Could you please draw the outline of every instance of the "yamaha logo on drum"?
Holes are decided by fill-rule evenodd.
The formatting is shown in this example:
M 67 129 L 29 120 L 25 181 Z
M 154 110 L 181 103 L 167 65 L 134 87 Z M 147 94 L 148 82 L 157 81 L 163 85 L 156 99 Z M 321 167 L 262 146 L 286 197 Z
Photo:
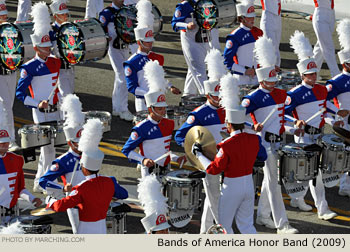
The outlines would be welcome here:
M 171 223 L 176 223 L 181 222 L 192 218 L 191 217 L 187 212 L 186 214 L 175 218 L 173 218 L 169 221 L 171 221 Z

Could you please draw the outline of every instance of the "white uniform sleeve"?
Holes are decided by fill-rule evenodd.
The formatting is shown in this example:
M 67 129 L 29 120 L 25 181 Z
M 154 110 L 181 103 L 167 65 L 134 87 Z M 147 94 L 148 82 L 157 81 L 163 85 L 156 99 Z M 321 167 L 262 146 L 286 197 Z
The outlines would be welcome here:
M 181 27 L 187 29 L 187 23 L 183 22 L 177 22 L 176 25 L 176 27 Z
M 39 102 L 35 100 L 29 96 L 26 96 L 25 100 L 24 101 L 24 105 L 29 106 L 35 107 L 37 108 L 40 102 Z
M 27 189 L 23 189 L 20 193 L 20 198 L 21 198 L 31 203 L 34 200 L 35 196 L 30 193 Z
M 139 87 L 138 86 L 135 90 L 135 95 L 140 96 L 144 96 L 147 92 L 143 89 Z
M 138 161 L 141 163 L 142 163 L 142 162 L 145 157 L 134 151 L 130 151 L 128 157 L 130 159 Z
M 246 70 L 245 67 L 234 63 L 232 66 L 232 70 L 236 72 L 238 72 L 244 74 Z
M 205 169 L 207 169 L 211 162 L 210 160 L 201 153 L 198 153 L 197 156 L 198 159 L 201 163 Z

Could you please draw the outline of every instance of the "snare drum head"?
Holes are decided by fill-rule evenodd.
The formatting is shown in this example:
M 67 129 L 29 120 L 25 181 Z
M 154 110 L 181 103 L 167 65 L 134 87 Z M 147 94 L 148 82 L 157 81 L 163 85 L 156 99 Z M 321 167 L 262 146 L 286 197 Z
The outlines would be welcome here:
M 111 114 L 109 112 L 105 111 L 86 111 L 88 112 L 84 112 L 85 116 L 86 119 L 95 118 L 101 119 L 103 121 L 110 120 L 111 118 Z
M 217 24 L 218 13 L 218 9 L 216 3 L 212 0 L 200 0 L 196 3 L 195 10 L 195 16 L 197 23 L 202 29 L 209 30 L 213 29 Z
M 57 42 L 58 49 L 61 56 L 65 61 L 72 65 L 77 64 L 84 59 L 85 46 L 84 37 L 82 33 L 77 24 L 69 22 L 62 24 L 58 31 Z
M 169 215 L 170 219 L 169 222 L 173 227 L 177 228 L 181 228 L 187 225 L 191 220 L 194 213 L 194 209 L 190 209 L 192 210 L 171 210 L 169 211 Z
M 9 70 L 15 70 L 23 63 L 24 59 L 24 50 L 22 45 L 23 39 L 21 34 L 19 30 L 15 25 L 9 23 L 5 23 L 0 25 L 0 52 L 1 62 L 4 67 Z
M 304 149 L 302 148 L 308 144 L 299 143 L 301 144 L 291 143 L 289 144 L 285 144 L 287 145 L 282 146 L 282 151 L 287 154 L 302 155 L 306 154 L 305 153 Z
M 188 178 L 188 175 L 192 172 L 188 170 L 175 170 L 177 171 L 172 171 L 168 173 L 164 176 L 164 179 L 168 181 L 181 182 L 186 182 L 190 183 L 193 179 Z
M 322 143 L 326 144 L 324 145 L 329 145 L 344 146 L 343 141 L 341 138 L 333 134 L 327 134 L 323 136 L 322 137 Z
M 51 131 L 51 126 L 47 125 L 42 125 L 33 124 L 29 125 L 25 125 L 21 128 L 20 128 L 19 132 L 22 133 L 26 134 L 27 133 L 37 133 L 47 131 Z

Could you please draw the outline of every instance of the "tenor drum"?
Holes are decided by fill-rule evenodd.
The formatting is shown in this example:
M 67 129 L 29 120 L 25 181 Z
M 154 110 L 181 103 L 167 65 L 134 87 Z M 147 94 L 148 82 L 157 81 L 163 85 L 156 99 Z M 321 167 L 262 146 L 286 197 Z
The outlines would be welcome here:
M 189 95 L 181 97 L 181 101 L 180 105 L 182 106 L 187 110 L 191 111 L 198 107 L 202 105 L 206 102 L 207 99 L 205 95 Z
M 343 173 L 346 165 L 346 159 L 345 146 L 342 139 L 332 134 L 328 134 L 323 136 L 321 141 L 323 146 L 321 162 L 321 168 L 323 173 L 329 173 L 327 174 L 336 173 Z
M 63 124 L 57 124 L 53 126 L 51 126 L 52 134 L 55 148 L 56 147 L 62 146 L 67 144 L 67 142 L 63 128 Z
M 175 210 L 188 210 L 196 208 L 199 206 L 200 191 L 202 183 L 202 179 L 191 179 L 187 176 L 192 172 L 187 170 L 175 170 L 177 171 L 172 171 L 168 173 L 163 177 L 164 193 L 168 200 L 168 204 L 170 209 Z
M 234 24 L 237 17 L 236 4 L 234 0 L 215 0 L 218 10 L 218 19 L 217 17 L 218 22 L 217 26 L 218 28 L 225 27 L 230 27 Z
M 138 111 L 140 112 L 136 112 L 136 113 L 133 120 L 133 124 L 135 125 L 142 121 L 148 117 L 148 111 Z
M 85 112 L 82 112 L 85 114 L 85 118 L 86 122 L 88 119 L 96 118 L 100 120 L 103 124 L 103 132 L 107 132 L 111 130 L 111 123 L 112 117 L 110 113 L 106 111 L 89 111 Z
M 19 129 L 18 134 L 20 135 L 21 139 L 21 147 L 24 149 L 32 147 L 39 147 L 47 145 L 51 143 L 52 130 L 50 125 L 39 125 L 33 124 L 31 125 L 25 125 L 21 128 Z
M 7 69 L 11 70 L 15 70 L 19 68 L 23 63 L 31 59 L 35 56 L 35 52 L 33 46 L 30 36 L 33 32 L 33 22 L 25 22 L 23 23 L 18 23 L 14 24 L 8 23 L 4 23 L 0 25 L 0 52 L 1 62 L 3 66 Z
M 190 111 L 186 111 L 184 108 L 176 106 L 169 106 L 167 107 L 166 116 L 168 118 L 174 120 L 174 130 L 178 130 L 182 125 L 182 124 L 186 122 L 186 120 L 187 116 Z
M 291 143 L 281 147 L 280 154 L 279 164 L 278 164 L 282 171 L 282 177 L 288 182 L 303 181 L 307 181 L 313 179 L 317 173 L 317 160 L 318 156 L 316 152 L 303 150 L 303 147 L 308 145 L 306 144 L 301 144 Z
M 36 224 L 37 220 L 38 220 L 41 218 L 37 216 L 23 215 L 25 216 L 19 216 L 11 219 L 10 224 L 17 222 L 20 222 L 20 225 L 23 229 L 25 234 L 51 234 L 51 225 L 49 224 Z
M 78 20 L 72 22 L 66 22 L 59 28 L 58 33 L 57 45 L 61 56 L 65 61 L 72 65 L 89 61 L 94 61 L 99 60 L 105 57 L 107 53 L 108 47 L 108 36 L 105 32 L 100 21 L 94 18 L 90 18 L 92 19 Z
M 124 212 L 120 213 L 116 213 L 112 211 L 114 207 L 117 207 L 121 205 L 120 203 L 116 202 L 112 202 L 109 207 L 106 218 L 107 235 L 108 234 L 124 234 L 126 231 L 126 213 Z

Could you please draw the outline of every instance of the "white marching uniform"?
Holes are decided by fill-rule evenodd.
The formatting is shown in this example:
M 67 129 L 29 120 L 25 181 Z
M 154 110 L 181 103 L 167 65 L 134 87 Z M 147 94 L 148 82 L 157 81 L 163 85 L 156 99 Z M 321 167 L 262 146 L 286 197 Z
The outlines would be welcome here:
M 339 74 L 340 72 L 337 64 L 334 45 L 332 35 L 334 31 L 335 21 L 334 0 L 314 0 L 315 4 L 315 8 L 312 21 L 314 30 L 317 38 L 317 42 L 314 47 L 314 57 L 319 70 L 320 70 L 323 62 L 325 60 L 327 64 L 330 71 L 331 76 L 333 77 Z
M 31 10 L 31 4 L 32 6 L 31 0 L 18 0 L 17 15 L 16 21 L 27 21 L 29 18 L 29 14 Z
M 176 6 L 176 9 L 171 23 L 174 31 L 180 31 L 181 44 L 183 52 L 184 57 L 188 68 L 187 74 L 184 86 L 184 90 L 183 95 L 195 94 L 203 92 L 204 95 L 204 88 L 203 83 L 207 78 L 206 69 L 206 65 L 204 61 L 207 54 L 211 48 L 215 48 L 220 50 L 219 35 L 218 29 L 214 28 L 209 32 L 211 41 L 211 45 L 207 42 L 196 42 L 195 37 L 199 29 L 195 19 L 192 19 L 191 14 L 193 12 L 193 8 L 188 1 L 183 1 Z M 193 21 L 196 26 L 194 30 L 187 30 L 187 24 Z M 197 85 L 200 85 L 202 90 L 198 90 Z M 196 85 L 196 81 L 198 81 Z
M 104 1 L 102 0 L 86 0 L 86 4 L 85 19 L 92 18 L 96 18 L 101 11 L 103 10 L 104 6 Z
M 276 56 L 277 56 L 276 65 L 280 67 L 281 61 L 279 47 L 281 39 L 282 28 L 281 9 L 281 0 L 261 0 L 262 8 L 262 14 L 260 22 L 260 27 L 263 31 L 266 36 L 271 39 L 275 48 Z

